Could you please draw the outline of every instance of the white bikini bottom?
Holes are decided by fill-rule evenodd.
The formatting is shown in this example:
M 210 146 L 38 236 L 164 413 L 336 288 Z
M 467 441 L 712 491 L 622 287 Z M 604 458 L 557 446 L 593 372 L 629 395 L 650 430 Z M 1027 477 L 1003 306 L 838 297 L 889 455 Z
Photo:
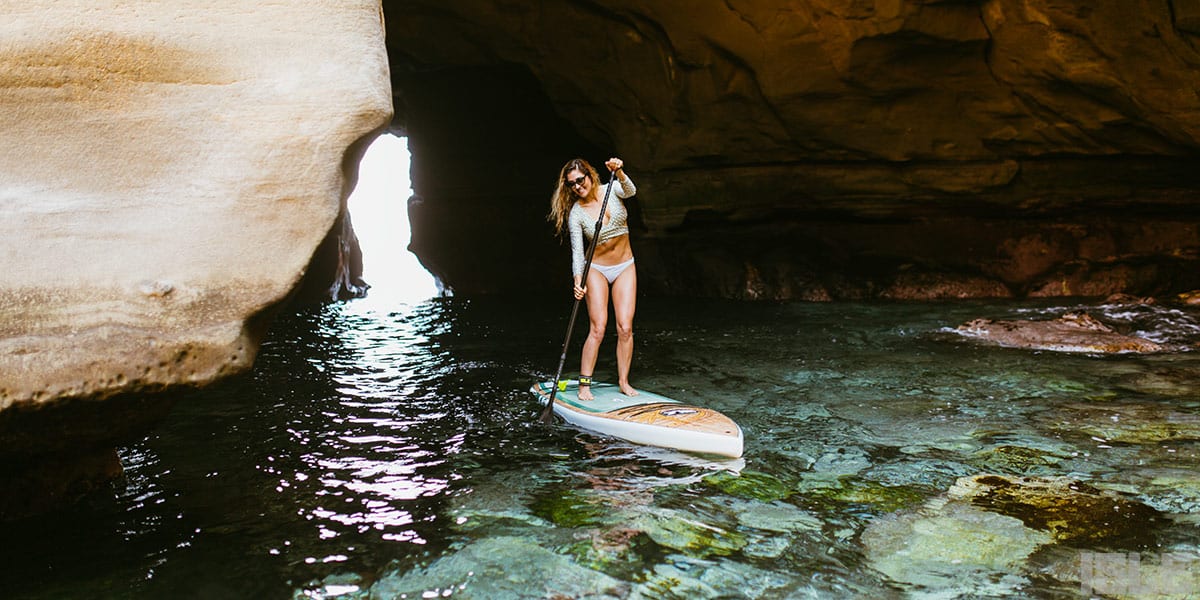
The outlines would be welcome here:
M 627 261 L 614 265 L 603 265 L 593 264 L 590 266 L 604 276 L 611 285 L 621 273 L 635 262 L 632 258 Z

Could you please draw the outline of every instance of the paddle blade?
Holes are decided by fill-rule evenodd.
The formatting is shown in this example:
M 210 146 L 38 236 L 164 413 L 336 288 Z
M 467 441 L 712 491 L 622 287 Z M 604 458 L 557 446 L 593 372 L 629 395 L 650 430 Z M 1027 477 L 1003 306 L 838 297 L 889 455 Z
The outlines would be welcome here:
M 539 388 L 539 384 L 535 383 L 532 389 L 537 392 L 539 396 L 543 395 L 547 398 L 544 407 L 539 417 L 539 422 L 550 425 L 553 421 L 553 404 L 557 394 L 548 392 L 543 393 Z M 565 380 L 559 385 L 552 385 L 551 388 L 558 387 L 565 390 Z

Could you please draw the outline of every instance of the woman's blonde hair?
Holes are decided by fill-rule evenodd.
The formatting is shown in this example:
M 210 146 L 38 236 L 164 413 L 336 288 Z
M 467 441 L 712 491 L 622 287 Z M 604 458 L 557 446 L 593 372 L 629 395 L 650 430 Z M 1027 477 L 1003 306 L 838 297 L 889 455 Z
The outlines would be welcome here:
M 551 209 L 546 219 L 555 225 L 556 234 L 561 238 L 564 232 L 569 213 L 575 200 L 575 196 L 566 181 L 567 174 L 574 170 L 578 170 L 584 173 L 591 182 L 591 193 L 595 194 L 599 184 L 598 173 L 587 161 L 581 158 L 574 158 L 566 163 L 560 171 L 554 193 L 551 199 Z

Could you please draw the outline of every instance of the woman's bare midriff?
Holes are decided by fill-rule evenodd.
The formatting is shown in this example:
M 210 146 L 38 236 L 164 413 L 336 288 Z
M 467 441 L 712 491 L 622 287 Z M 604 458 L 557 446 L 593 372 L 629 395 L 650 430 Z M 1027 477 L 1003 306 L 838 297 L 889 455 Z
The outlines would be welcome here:
M 615 265 L 625 262 L 633 258 L 632 250 L 628 235 L 623 235 L 607 241 L 599 245 L 596 249 L 593 259 L 593 264 L 608 266 Z

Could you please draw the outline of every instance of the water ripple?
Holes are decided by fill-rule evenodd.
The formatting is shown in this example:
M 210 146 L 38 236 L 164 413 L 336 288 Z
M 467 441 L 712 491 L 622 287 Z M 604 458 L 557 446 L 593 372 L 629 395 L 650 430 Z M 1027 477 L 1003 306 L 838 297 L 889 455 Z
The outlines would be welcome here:
M 935 512 L 959 478 L 981 474 L 1070 478 L 1123 495 L 1172 515 L 1166 526 L 1155 525 L 1163 549 L 1200 552 L 1200 499 L 1199 400 L 1194 353 L 1103 359 L 963 346 L 936 333 L 974 318 L 1049 318 L 1083 308 L 1120 329 L 1193 345 L 1200 333 L 1194 311 L 1169 307 L 959 303 L 951 304 L 753 305 L 697 301 L 639 305 L 634 384 L 715 408 L 738 420 L 746 434 L 746 456 L 738 461 L 718 461 L 623 443 L 573 428 L 538 424 L 539 403 L 526 391 L 532 380 L 548 377 L 560 350 L 564 315 L 533 303 L 453 299 L 386 308 L 339 305 L 280 318 L 251 375 L 182 400 L 168 423 L 149 438 L 120 451 L 127 479 L 110 497 L 73 518 L 33 522 L 10 547 L 22 548 L 5 588 L 21 598 L 87 597 L 102 580 L 142 597 L 170 597 L 210 588 L 215 597 L 393 596 L 451 590 L 478 597 L 565 594 L 585 582 L 606 582 L 630 597 L 830 596 L 899 597 L 903 586 L 880 574 L 877 552 L 864 547 L 885 532 L 920 533 L 900 527 L 868 529 L 876 522 L 942 523 Z M 1065 572 L 1082 549 L 1057 546 L 982 579 L 1025 582 L 1016 593 L 971 587 L 979 595 L 1041 597 L 1080 585 Z M 596 376 L 612 377 L 612 343 L 606 339 Z M 889 572 L 930 573 L 929 563 L 912 562 Z M 501 588 L 510 580 L 540 581 L 536 590 Z M 927 594 L 954 597 L 954 590 L 930 588 Z M 975 561 L 976 547 L 956 558 Z

